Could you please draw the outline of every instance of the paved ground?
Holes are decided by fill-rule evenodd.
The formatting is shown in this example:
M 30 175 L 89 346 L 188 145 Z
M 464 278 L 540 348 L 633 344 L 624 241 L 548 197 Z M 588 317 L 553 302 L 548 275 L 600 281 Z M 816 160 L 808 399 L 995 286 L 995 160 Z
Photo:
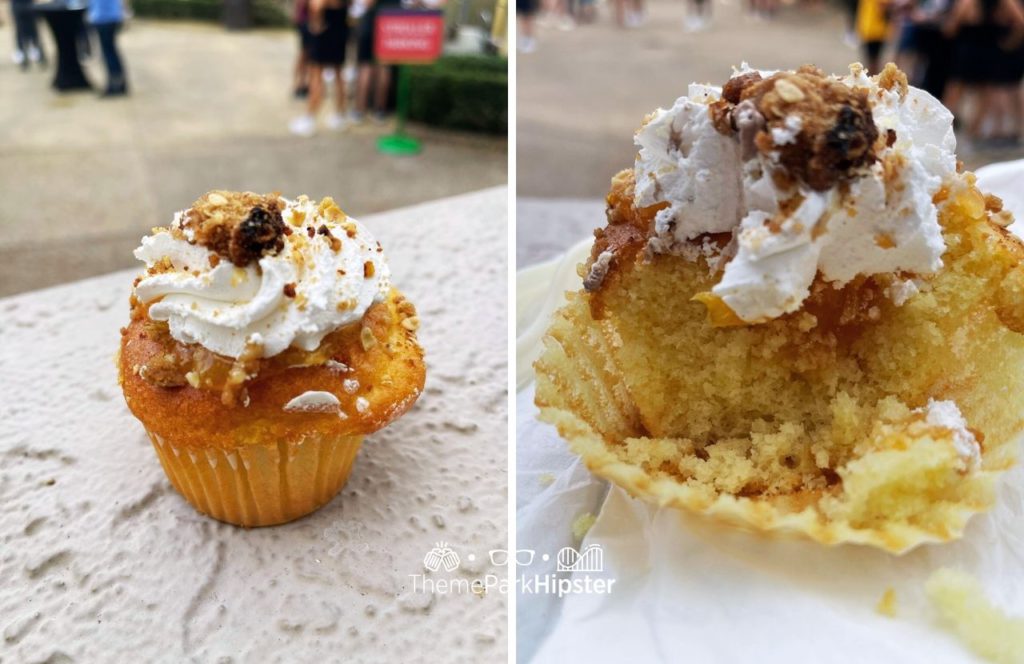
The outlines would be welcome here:
M 0 29 L 0 196 L 0 296 L 131 266 L 131 252 L 141 235 L 210 188 L 235 188 L 335 196 L 347 211 L 356 216 L 505 183 L 507 179 L 507 140 L 413 127 L 413 133 L 424 139 L 425 152 L 414 158 L 390 158 L 375 153 L 375 139 L 390 127 L 368 125 L 304 140 L 287 134 L 286 123 L 303 108 L 287 95 L 295 41 L 290 31 L 226 32 L 215 26 L 188 23 L 136 21 L 123 35 L 122 43 L 134 94 L 125 100 L 101 101 L 91 94 L 57 95 L 48 87 L 52 71 L 21 73 L 8 57 L 12 37 L 9 19 Z M 87 65 L 94 84 L 103 82 L 101 66 L 95 60 Z
M 712 0 L 716 14 L 710 30 L 689 34 L 682 30 L 686 4 L 681 0 L 648 0 L 649 21 L 639 29 L 623 31 L 612 25 L 607 2 L 597 23 L 566 32 L 541 28 L 537 52 L 518 58 L 517 127 L 517 233 L 517 266 L 545 258 L 580 236 L 581 221 L 571 215 L 560 221 L 544 209 L 546 198 L 597 199 L 604 196 L 612 174 L 631 164 L 635 153 L 631 135 L 646 113 L 659 106 L 669 106 L 693 80 L 720 83 L 729 77 L 731 67 L 745 60 L 760 68 L 791 68 L 811 61 L 830 71 L 843 71 L 859 54 L 842 42 L 843 22 L 840 12 L 828 5 L 809 8 L 787 8 L 775 22 L 757 22 L 742 15 L 740 0 Z M 1020 156 L 1024 153 L 968 153 L 961 148 L 961 156 L 969 167 Z M 599 216 L 588 227 L 602 222 Z

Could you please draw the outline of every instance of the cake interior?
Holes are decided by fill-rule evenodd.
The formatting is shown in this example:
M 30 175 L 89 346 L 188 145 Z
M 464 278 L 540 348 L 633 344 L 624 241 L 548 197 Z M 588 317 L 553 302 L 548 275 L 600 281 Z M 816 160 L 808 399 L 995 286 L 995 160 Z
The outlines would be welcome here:
M 558 346 L 558 322 L 540 373 L 575 354 L 591 354 L 592 381 L 607 382 L 603 404 L 584 415 L 623 463 L 642 468 L 654 481 L 670 479 L 713 497 L 723 495 L 768 500 L 790 512 L 814 505 L 825 518 L 847 521 L 853 528 L 871 528 L 897 519 L 940 534 L 951 526 L 942 505 L 982 508 L 992 501 L 989 484 L 960 481 L 969 471 L 948 430 L 929 425 L 920 411 L 932 400 L 954 400 L 982 449 L 982 471 L 1002 470 L 1012 463 L 1015 436 L 1024 425 L 1019 396 L 1024 388 L 1024 280 L 1020 266 L 1024 248 L 996 219 L 999 200 L 979 193 L 970 175 L 936 195 L 947 248 L 940 272 L 917 281 L 921 289 L 898 307 L 887 291 L 909 274 L 860 278 L 838 289 L 818 278 L 801 310 L 762 324 L 721 327 L 709 322 L 709 306 L 692 298 L 711 289 L 718 276 L 705 259 L 662 254 L 645 255 L 642 246 L 653 210 L 634 210 L 631 170 L 616 176 L 609 198 L 609 227 L 599 233 L 595 253 L 614 251 L 613 267 L 595 292 L 574 294 L 561 316 L 585 342 Z M 565 402 L 594 403 L 596 387 L 558 379 L 538 383 L 538 399 L 543 407 L 548 389 L 569 390 Z

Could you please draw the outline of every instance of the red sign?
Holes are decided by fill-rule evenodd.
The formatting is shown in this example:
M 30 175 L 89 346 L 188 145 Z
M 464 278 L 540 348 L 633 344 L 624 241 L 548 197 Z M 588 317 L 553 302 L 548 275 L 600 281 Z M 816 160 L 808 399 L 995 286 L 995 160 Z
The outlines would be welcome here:
M 442 12 L 437 10 L 381 10 L 377 13 L 374 50 L 377 61 L 396 64 L 429 64 L 438 59 L 441 54 L 443 41 L 444 23 Z

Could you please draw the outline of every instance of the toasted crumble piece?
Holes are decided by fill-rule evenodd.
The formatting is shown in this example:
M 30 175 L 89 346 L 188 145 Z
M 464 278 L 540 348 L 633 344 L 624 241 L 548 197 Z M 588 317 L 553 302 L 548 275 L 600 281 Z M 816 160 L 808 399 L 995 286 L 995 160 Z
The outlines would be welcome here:
M 181 224 L 182 228 L 191 230 L 195 243 L 204 246 L 239 267 L 244 267 L 263 256 L 277 254 L 283 247 L 286 228 L 282 218 L 282 202 L 276 194 L 261 195 L 249 192 L 212 191 L 197 200 L 183 216 Z
M 756 71 L 733 78 L 723 88 L 723 98 L 710 107 L 713 125 L 723 134 L 738 133 L 743 144 L 751 143 L 762 154 L 779 153 L 779 173 L 804 182 L 814 190 L 823 191 L 856 176 L 858 170 L 875 162 L 879 133 L 873 119 L 866 89 L 854 89 L 826 76 L 818 68 L 804 66 L 796 72 L 781 72 L 764 79 Z M 796 118 L 799 123 L 793 141 L 780 145 L 774 143 L 772 129 L 794 131 L 786 125 Z M 744 158 L 753 157 L 753 151 L 744 149 Z M 895 75 L 890 72 L 891 85 L 898 85 Z
M 906 74 L 891 62 L 886 64 L 882 71 L 878 76 L 878 85 L 883 89 L 891 91 L 895 88 L 901 100 L 905 98 L 908 92 L 909 86 L 908 80 Z

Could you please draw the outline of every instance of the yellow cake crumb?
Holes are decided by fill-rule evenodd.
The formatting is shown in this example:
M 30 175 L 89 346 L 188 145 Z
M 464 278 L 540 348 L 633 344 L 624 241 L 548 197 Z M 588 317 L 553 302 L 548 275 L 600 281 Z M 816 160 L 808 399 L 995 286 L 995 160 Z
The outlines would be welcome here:
M 589 511 L 578 516 L 574 521 L 572 525 L 572 530 L 575 541 L 581 542 L 587 533 L 596 521 L 596 517 Z
M 999 664 L 1024 664 L 1024 617 L 1010 617 L 988 600 L 979 582 L 967 572 L 941 567 L 929 577 L 925 586 L 929 598 L 941 615 L 945 625 L 979 655 Z
M 545 473 L 539 476 L 539 481 L 542 486 L 547 487 L 553 484 L 556 480 L 556 476 L 551 473 Z
M 897 608 L 896 599 L 896 592 L 892 587 L 888 587 L 885 591 L 876 606 L 876 611 L 879 613 L 888 617 L 895 617 Z

